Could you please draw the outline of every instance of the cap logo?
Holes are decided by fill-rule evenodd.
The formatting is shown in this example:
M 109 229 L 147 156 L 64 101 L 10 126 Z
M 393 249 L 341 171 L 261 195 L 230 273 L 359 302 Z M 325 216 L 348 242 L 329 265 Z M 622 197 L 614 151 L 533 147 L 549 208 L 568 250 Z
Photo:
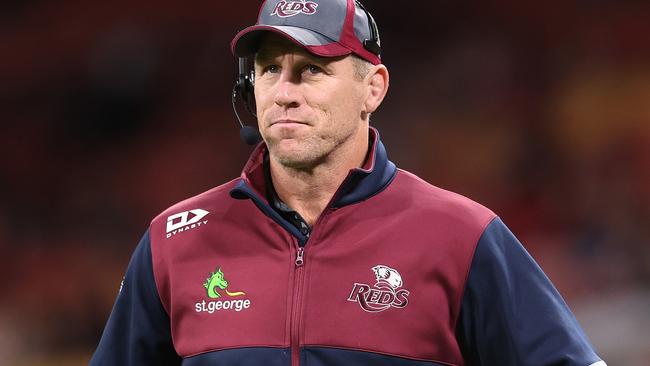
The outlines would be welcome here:
M 300 14 L 311 15 L 315 13 L 318 6 L 318 4 L 312 1 L 298 0 L 292 1 L 279 1 L 274 8 L 270 16 L 276 15 L 283 18 L 290 17 Z

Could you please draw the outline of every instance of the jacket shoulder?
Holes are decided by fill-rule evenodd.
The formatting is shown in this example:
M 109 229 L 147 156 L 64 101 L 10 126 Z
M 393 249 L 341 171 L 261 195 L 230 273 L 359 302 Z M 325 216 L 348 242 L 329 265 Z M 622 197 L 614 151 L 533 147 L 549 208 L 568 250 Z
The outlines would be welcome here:
M 201 193 L 178 202 L 172 205 L 154 217 L 151 223 L 152 226 L 167 222 L 170 217 L 187 212 L 196 215 L 200 215 L 203 211 L 210 212 L 216 212 L 225 209 L 228 202 L 232 202 L 229 195 L 230 190 L 235 186 L 239 177 L 228 182 Z
M 448 222 L 458 229 L 459 227 L 472 228 L 481 232 L 497 216 L 492 210 L 473 200 L 457 193 L 434 186 L 416 175 L 405 170 L 399 169 L 398 174 L 394 182 L 404 199 L 408 200 L 411 209 L 415 208 L 418 211 L 427 215 L 432 215 L 437 218 Z

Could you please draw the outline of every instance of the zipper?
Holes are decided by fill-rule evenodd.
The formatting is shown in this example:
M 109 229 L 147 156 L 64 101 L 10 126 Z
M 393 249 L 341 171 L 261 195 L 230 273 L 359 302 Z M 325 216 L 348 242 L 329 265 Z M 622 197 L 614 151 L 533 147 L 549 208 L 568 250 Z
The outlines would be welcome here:
M 302 290 L 304 277 L 304 246 L 298 246 L 295 262 L 294 285 L 292 310 L 290 326 L 291 358 L 291 366 L 299 366 L 300 362 L 300 348 L 299 344 L 300 340 L 300 322 Z
M 293 296 L 290 325 L 291 366 L 300 366 L 300 331 L 301 325 L 302 303 L 304 279 L 305 253 L 306 242 L 301 246 L 295 238 L 293 242 L 296 249 L 296 255 L 294 263 L 294 273 Z M 310 237 L 314 238 L 314 232 L 324 218 L 332 209 L 326 208 L 313 225 Z
M 304 263 L 304 247 L 300 246 L 298 249 L 297 253 L 296 262 L 295 260 L 296 267 L 301 267 Z

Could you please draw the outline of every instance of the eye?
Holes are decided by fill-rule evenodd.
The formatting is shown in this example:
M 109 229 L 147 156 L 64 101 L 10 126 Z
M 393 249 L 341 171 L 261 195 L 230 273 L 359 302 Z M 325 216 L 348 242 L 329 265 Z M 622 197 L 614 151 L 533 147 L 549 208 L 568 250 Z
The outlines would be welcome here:
M 273 64 L 269 64 L 267 65 L 262 65 L 258 67 L 256 67 L 256 74 L 257 72 L 259 76 L 261 76 L 268 73 L 272 74 L 279 73 L 280 69 L 278 65 Z
M 323 72 L 322 68 L 318 66 L 313 64 L 310 64 L 305 67 L 305 70 L 311 74 L 318 74 Z
M 271 73 L 278 73 L 280 68 L 279 67 L 278 65 L 269 65 L 264 68 L 265 73 L 266 72 Z

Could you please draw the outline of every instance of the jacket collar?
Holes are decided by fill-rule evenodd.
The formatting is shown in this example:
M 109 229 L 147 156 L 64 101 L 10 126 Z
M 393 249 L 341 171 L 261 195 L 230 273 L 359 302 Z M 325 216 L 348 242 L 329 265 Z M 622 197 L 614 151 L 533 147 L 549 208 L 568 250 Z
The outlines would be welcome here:
M 371 126 L 369 132 L 370 146 L 367 160 L 361 168 L 352 169 L 336 192 L 330 204 L 331 208 L 338 208 L 356 203 L 371 197 L 385 189 L 395 176 L 397 170 L 395 164 L 389 160 L 384 146 L 380 139 L 378 131 Z M 259 205 L 261 199 L 267 197 L 264 169 L 264 155 L 268 153 L 266 145 L 262 142 L 253 151 L 241 174 L 240 180 L 230 192 L 231 197 L 238 199 L 253 199 Z

